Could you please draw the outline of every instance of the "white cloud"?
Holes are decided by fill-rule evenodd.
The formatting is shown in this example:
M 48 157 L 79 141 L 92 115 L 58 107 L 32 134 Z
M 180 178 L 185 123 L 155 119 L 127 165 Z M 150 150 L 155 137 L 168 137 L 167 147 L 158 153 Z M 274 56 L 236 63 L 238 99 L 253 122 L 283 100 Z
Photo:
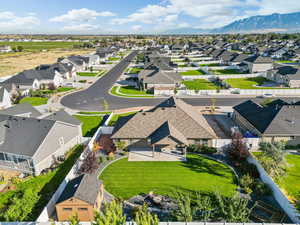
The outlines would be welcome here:
M 140 25 L 135 25 L 130 28 L 135 31 L 140 31 L 142 28 L 142 26 Z
M 54 17 L 49 20 L 52 22 L 87 22 L 93 20 L 94 20 L 98 17 L 110 17 L 115 16 L 115 14 L 109 11 L 98 12 L 94 10 L 92 10 L 85 8 L 81 8 L 83 9 L 73 9 L 69 11 L 65 14 L 60 16 Z
M 262 0 L 259 2 L 255 1 L 259 7 L 258 14 L 263 14 L 263 15 L 267 14 L 278 13 L 284 13 L 299 12 L 300 10 L 300 4 L 299 0 Z
M 99 28 L 99 26 L 91 24 L 80 24 L 78 25 L 74 25 L 64 26 L 62 29 L 62 30 L 69 31 L 81 32 L 90 31 L 94 31 L 96 32 Z
M 5 12 L 0 12 L 0 28 L 9 30 L 18 29 L 27 30 L 32 28 L 35 26 L 40 24 L 40 20 L 37 17 L 33 16 L 26 16 L 20 17 L 22 16 L 17 16 L 12 12 L 7 11 Z

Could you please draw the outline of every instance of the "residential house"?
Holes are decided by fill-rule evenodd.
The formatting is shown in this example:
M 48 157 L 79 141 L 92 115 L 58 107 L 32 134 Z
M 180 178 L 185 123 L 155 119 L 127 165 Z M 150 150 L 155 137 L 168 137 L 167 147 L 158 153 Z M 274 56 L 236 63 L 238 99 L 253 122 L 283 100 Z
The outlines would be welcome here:
M 244 63 L 248 64 L 249 70 L 252 73 L 265 72 L 273 68 L 273 62 L 271 58 L 269 57 L 264 57 L 256 55 L 249 57 L 244 60 Z
M 58 62 L 67 63 L 67 64 L 70 63 L 76 68 L 76 72 L 85 71 L 87 69 L 89 61 L 89 58 L 87 57 L 82 56 L 78 55 L 76 55 L 71 56 L 67 57 L 69 58 L 59 59 Z
M 1 45 L 0 47 L 0 51 L 1 53 L 5 53 L 12 52 L 12 50 L 11 46 Z
M 291 66 L 285 65 L 275 64 L 274 69 L 267 71 L 267 78 L 276 82 L 283 85 L 287 86 L 291 88 L 300 88 L 300 68 L 298 67 Z
M 159 69 L 145 69 L 139 73 L 138 80 L 138 85 L 141 89 L 146 90 L 152 93 L 157 94 L 163 93 L 168 94 L 174 94 L 175 89 L 180 86 L 181 80 L 182 82 L 182 78 L 178 73 L 174 72 L 171 72 L 163 71 Z
M 0 114 L 7 115 L 23 117 L 27 117 L 38 118 L 43 115 L 37 110 L 37 109 L 30 104 L 28 103 L 20 103 L 0 111 Z
M 81 143 L 82 134 L 81 129 L 81 122 L 71 116 L 64 111 L 59 111 L 43 118 L 37 118 L 0 114 L 0 168 L 19 171 L 23 173 L 38 175 L 45 169 L 49 168 L 54 163 L 56 158 L 63 155 L 72 147 L 77 144 Z
M 88 174 L 83 174 L 69 181 L 67 185 L 57 201 L 55 206 L 57 219 L 59 221 L 68 221 L 73 215 L 77 215 L 80 221 L 94 221 L 94 211 L 99 211 L 102 203 L 104 190 L 103 183 L 99 180 L 97 176 Z
M 213 141 L 216 137 L 214 132 L 202 114 L 198 113 L 192 106 L 175 97 L 171 97 L 148 111 L 142 111 L 132 116 L 122 118 L 117 123 L 114 129 L 112 137 L 114 142 L 124 141 L 130 152 L 131 151 L 152 151 L 154 157 L 156 152 L 164 152 L 172 154 L 175 152 L 179 155 L 184 155 L 186 147 L 191 144 L 197 144 L 211 146 L 213 145 Z
M 46 70 L 44 71 L 48 70 L 51 73 L 56 74 L 62 78 L 65 79 L 70 79 L 75 77 L 76 75 L 76 70 L 74 66 L 70 63 L 63 63 L 59 62 L 57 63 L 51 64 L 47 64 L 41 65 L 35 68 L 35 69 L 39 71 Z
M 226 51 L 222 52 L 218 57 L 221 61 L 221 64 L 229 65 L 232 60 L 239 54 L 237 53 Z
M 257 136 L 261 138 L 261 141 L 267 142 L 271 142 L 284 141 L 291 145 L 300 144 L 300 105 L 296 103 L 297 104 L 290 104 L 285 102 L 281 100 L 277 100 L 265 106 L 257 103 L 251 100 L 249 100 L 233 107 L 234 111 L 233 116 L 234 121 L 243 129 L 248 131 Z

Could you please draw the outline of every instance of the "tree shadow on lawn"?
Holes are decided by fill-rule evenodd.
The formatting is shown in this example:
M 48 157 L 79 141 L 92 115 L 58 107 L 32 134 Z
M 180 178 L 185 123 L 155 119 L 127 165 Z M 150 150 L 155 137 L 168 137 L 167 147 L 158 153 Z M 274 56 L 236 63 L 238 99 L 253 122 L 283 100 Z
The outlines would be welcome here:
M 209 163 L 208 160 L 210 161 L 210 159 L 198 157 L 188 157 L 186 161 L 184 162 L 182 162 L 184 167 L 191 169 L 193 171 L 200 173 L 207 173 L 218 176 L 228 178 L 232 178 L 226 174 L 225 173 L 233 174 L 233 172 L 227 165 L 219 163 L 219 162 L 211 160 L 214 163 Z

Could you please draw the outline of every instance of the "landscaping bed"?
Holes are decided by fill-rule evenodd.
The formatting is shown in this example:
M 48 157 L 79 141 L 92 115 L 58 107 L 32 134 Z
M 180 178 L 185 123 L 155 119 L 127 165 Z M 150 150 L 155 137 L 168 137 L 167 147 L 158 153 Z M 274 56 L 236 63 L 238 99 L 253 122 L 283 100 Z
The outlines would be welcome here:
M 127 199 L 141 193 L 149 193 L 151 190 L 158 194 L 167 195 L 171 196 L 175 189 L 176 190 L 191 192 L 196 191 L 211 193 L 218 190 L 222 195 L 229 196 L 233 195 L 236 191 L 237 186 L 235 183 L 235 175 L 229 167 L 223 164 L 199 155 L 187 155 L 187 162 L 176 161 L 178 162 L 129 162 L 127 158 L 115 162 L 106 168 L 101 175 L 100 178 L 104 183 L 106 190 L 115 196 L 123 199 Z
M 79 145 L 71 149 L 66 155 L 66 159 L 58 168 L 53 171 L 46 174 L 34 177 L 27 177 L 24 181 L 16 179 L 13 184 L 14 189 L 0 194 L 0 221 L 35 221 L 54 193 L 57 189 L 76 161 L 82 152 L 83 150 L 83 146 Z
M 187 89 L 192 90 L 215 90 L 219 88 L 218 86 L 211 82 L 207 80 L 203 79 L 197 79 L 195 80 L 187 81 L 183 81 L 183 83 L 186 87 Z

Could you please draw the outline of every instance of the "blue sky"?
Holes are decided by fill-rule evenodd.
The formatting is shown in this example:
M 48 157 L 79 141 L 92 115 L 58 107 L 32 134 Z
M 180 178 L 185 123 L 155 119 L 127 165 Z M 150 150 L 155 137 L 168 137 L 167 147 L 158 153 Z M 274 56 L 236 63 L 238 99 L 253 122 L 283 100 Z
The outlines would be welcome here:
M 191 27 L 196 28 L 213 28 L 225 25 L 235 20 L 255 15 L 262 15 L 276 13 L 287 13 L 300 11 L 300 5 L 299 0 L 25 0 L 10 0 L 1 3 L 0 16 L 0 33 L 44 33 L 61 34 L 65 33 L 76 34 L 130 33 L 154 33 L 166 30 Z

